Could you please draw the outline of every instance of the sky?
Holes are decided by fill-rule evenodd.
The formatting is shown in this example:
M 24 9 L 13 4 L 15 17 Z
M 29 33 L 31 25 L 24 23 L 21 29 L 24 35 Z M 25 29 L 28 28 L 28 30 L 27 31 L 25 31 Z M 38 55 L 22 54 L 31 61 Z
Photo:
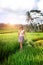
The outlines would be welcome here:
M 42 11 L 43 13 L 43 0 L 0 0 L 0 23 L 4 23 L 13 24 L 27 24 L 26 19 L 26 12 L 32 9 L 38 9 Z

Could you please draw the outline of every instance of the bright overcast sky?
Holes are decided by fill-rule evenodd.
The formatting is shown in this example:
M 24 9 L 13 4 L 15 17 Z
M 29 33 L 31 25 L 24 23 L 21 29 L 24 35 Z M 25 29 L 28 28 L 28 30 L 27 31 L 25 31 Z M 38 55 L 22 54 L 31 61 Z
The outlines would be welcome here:
M 27 10 L 36 9 L 41 9 L 39 10 L 43 11 L 43 0 L 0 0 L 0 23 L 5 23 L 18 24 L 25 24 L 26 23 L 25 20 L 25 15 Z

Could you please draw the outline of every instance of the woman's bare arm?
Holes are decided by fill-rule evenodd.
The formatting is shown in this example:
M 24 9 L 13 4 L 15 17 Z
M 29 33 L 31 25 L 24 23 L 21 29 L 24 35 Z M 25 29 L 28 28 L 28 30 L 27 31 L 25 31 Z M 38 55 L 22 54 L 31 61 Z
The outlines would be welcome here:
M 20 31 L 18 31 L 18 38 L 20 34 Z

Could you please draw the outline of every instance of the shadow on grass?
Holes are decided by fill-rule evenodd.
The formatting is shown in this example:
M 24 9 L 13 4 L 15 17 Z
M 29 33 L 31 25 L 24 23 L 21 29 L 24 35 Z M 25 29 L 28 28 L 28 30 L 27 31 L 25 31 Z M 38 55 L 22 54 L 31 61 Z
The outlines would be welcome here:
M 14 54 L 18 51 L 19 47 L 19 46 L 18 42 L 13 42 L 13 44 L 8 43 L 1 41 L 0 42 L 0 62 L 3 62 L 5 58 L 8 59 L 8 56 L 14 53 Z

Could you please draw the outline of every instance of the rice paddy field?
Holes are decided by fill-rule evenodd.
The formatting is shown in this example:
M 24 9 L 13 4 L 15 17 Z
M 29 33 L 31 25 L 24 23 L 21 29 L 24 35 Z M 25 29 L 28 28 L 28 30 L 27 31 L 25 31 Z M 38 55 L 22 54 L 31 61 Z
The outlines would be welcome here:
M 23 48 L 20 50 L 18 39 L 18 34 L 15 32 L 16 33 L 12 33 L 0 34 L 0 65 L 43 65 L 43 33 L 26 33 L 25 38 L 23 45 Z

